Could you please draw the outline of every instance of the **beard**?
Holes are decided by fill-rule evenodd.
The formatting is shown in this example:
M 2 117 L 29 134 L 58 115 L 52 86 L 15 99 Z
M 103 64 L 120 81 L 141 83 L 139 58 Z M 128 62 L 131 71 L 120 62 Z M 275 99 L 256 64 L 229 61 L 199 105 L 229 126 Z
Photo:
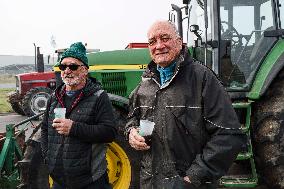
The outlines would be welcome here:
M 70 86 L 76 86 L 83 82 L 84 80 L 84 78 L 79 75 L 79 76 L 74 75 L 76 76 L 71 75 L 67 75 L 63 77 L 62 78 L 62 79 L 65 85 Z

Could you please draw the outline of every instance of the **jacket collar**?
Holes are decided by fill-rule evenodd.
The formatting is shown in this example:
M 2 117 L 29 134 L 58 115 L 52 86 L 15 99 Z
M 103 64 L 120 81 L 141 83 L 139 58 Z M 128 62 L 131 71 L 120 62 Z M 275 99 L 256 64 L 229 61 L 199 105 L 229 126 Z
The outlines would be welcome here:
M 83 93 L 83 96 L 89 96 L 97 91 L 101 89 L 101 86 L 95 79 L 91 78 L 87 78 L 86 85 L 81 89 Z M 66 85 L 64 83 L 59 86 L 59 87 L 55 89 L 55 94 L 60 95 L 64 94 L 66 89 Z
M 179 55 L 174 61 L 175 63 L 176 61 L 176 65 L 175 69 L 174 74 L 178 74 L 177 73 L 179 69 L 180 68 L 186 65 L 191 63 L 193 61 L 189 53 L 188 49 L 184 44 L 183 47 Z M 153 78 L 157 80 L 158 81 L 160 77 L 157 68 L 157 64 L 153 61 L 151 61 L 148 65 L 146 69 L 142 75 L 142 77 L 147 78 Z

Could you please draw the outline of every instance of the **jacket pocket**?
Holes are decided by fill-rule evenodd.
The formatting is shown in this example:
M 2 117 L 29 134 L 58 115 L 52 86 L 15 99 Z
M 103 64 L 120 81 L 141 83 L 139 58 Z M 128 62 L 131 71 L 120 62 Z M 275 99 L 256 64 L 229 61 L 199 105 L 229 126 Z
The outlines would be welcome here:
M 185 128 L 189 130 L 194 130 L 194 126 L 195 128 L 200 121 L 201 121 L 202 117 L 202 112 L 200 107 L 194 107 L 186 106 L 188 107 L 172 108 L 170 110 L 171 112 L 174 117 L 174 119 L 184 125 Z
M 185 137 L 189 136 L 193 138 L 195 140 L 199 140 L 200 136 L 201 126 L 203 125 L 199 124 L 202 122 L 202 114 L 201 108 L 197 107 L 176 106 L 174 107 L 167 108 L 167 122 L 170 123 L 169 132 L 172 126 L 178 127 L 178 128 L 182 133 L 181 134 L 185 135 Z
M 201 141 L 201 129 L 202 125 L 200 125 L 201 117 L 201 108 L 176 107 L 167 108 L 167 116 L 166 120 L 167 128 L 166 126 L 167 132 L 169 145 L 171 150 L 174 154 L 176 163 L 177 163 L 176 168 L 177 168 L 182 170 L 177 170 L 183 172 L 189 167 L 184 167 L 184 165 L 190 165 L 194 158 L 195 158 L 196 154 L 200 153 Z

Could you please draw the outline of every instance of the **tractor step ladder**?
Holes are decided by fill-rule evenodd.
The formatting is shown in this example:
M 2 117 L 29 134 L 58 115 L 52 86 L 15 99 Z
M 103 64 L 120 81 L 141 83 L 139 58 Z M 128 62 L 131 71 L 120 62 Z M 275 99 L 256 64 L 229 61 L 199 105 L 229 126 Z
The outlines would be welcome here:
M 248 174 L 228 175 L 223 176 L 220 180 L 220 185 L 226 187 L 244 187 L 253 188 L 257 186 L 258 180 L 253 154 L 252 146 L 251 141 L 250 127 L 251 123 L 250 124 L 251 110 L 251 101 L 247 102 L 239 102 L 233 103 L 233 106 L 236 111 L 245 114 L 245 118 L 244 120 L 240 120 L 242 127 L 241 127 L 243 131 L 247 136 L 247 144 L 246 148 L 243 152 L 239 153 L 237 157 L 236 162 L 246 162 L 249 166 L 250 171 Z

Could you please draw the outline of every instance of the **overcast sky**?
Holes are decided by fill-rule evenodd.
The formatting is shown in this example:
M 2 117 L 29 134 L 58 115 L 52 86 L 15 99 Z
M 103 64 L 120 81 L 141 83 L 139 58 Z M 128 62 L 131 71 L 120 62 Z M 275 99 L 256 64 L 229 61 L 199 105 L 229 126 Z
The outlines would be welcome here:
M 94 48 L 104 50 L 124 49 L 129 42 L 146 42 L 146 34 L 149 27 L 155 20 L 168 19 L 168 13 L 171 8 L 171 3 L 181 6 L 183 0 L 80 0 L 82 1 L 74 0 L 0 0 L 0 55 L 34 55 L 34 48 L 33 43 L 41 47 L 41 51 L 46 55 L 52 53 L 54 49 L 51 44 L 52 35 L 56 44 L 55 48 L 65 48 L 74 42 L 81 41 L 88 44 L 88 48 Z

